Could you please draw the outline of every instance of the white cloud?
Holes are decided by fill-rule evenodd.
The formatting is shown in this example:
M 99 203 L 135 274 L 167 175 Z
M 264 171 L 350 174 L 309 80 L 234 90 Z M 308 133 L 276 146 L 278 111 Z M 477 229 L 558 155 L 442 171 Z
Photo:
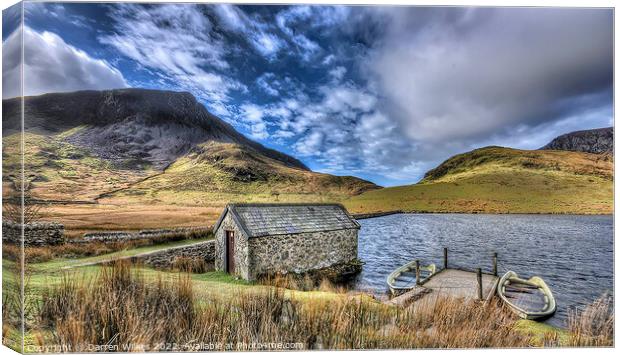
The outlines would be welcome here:
M 323 59 L 322 64 L 327 66 L 331 64 L 335 61 L 336 57 L 334 56 L 336 55 L 330 54 Z
M 253 104 L 243 104 L 240 108 L 242 112 L 244 121 L 254 123 L 258 122 L 262 122 L 263 114 L 262 108 L 260 106 Z
M 261 90 L 268 94 L 272 96 L 280 96 L 281 91 L 289 93 L 295 90 L 300 90 L 299 86 L 300 84 L 295 82 L 294 80 L 287 76 L 282 79 L 278 79 L 274 73 L 268 72 L 263 74 L 256 79 L 256 83 Z
M 347 71 L 345 67 L 341 66 L 339 66 L 329 71 L 328 73 L 333 79 L 337 81 L 342 80 Z
M 99 38 L 102 43 L 113 46 L 123 54 L 146 68 L 157 70 L 170 85 L 193 92 L 197 96 L 208 101 L 214 105 L 219 105 L 228 101 L 230 90 L 248 90 L 245 86 L 231 77 L 220 74 L 218 70 L 229 69 L 229 65 L 225 59 L 227 51 L 224 43 L 212 30 L 212 24 L 197 6 L 189 4 L 170 4 L 147 7 L 130 4 L 118 4 L 113 7 L 110 16 L 115 20 L 115 34 L 104 35 Z
M 318 130 L 314 130 L 297 141 L 294 146 L 295 150 L 302 156 L 311 156 L 319 154 L 323 148 L 324 133 Z
M 294 43 L 302 60 L 309 61 L 318 53 L 322 50 L 320 45 L 303 34 L 296 31 L 291 27 L 297 26 L 300 22 L 307 20 L 313 14 L 313 7 L 307 6 L 291 6 L 277 14 L 276 18 L 276 22 L 281 31 L 287 35 L 290 40 Z
M 283 130 L 277 130 L 273 135 L 274 138 L 291 138 L 295 136 L 295 133 L 289 131 Z
M 321 47 L 315 42 L 309 39 L 302 34 L 297 34 L 292 37 L 293 42 L 297 45 L 300 50 L 301 55 L 302 59 L 306 61 L 310 61 L 314 56 L 316 54 L 321 50 Z
M 290 118 L 292 114 L 291 110 L 286 107 L 279 106 L 279 107 L 270 108 L 268 111 L 268 115 L 272 117 L 286 119 Z
M 89 28 L 89 21 L 93 21 L 87 17 L 68 12 L 63 4 L 59 3 L 29 2 L 24 4 L 24 9 L 27 17 L 31 18 L 35 16 L 50 17 L 54 18 L 65 23 L 69 23 L 77 27 L 84 28 Z
M 222 118 L 224 118 L 229 119 L 231 114 L 231 113 L 227 106 L 221 102 L 216 102 L 214 103 L 207 103 L 207 105 L 212 113 Z
M 270 135 L 267 130 L 267 125 L 263 118 L 264 118 L 263 108 L 257 105 L 247 103 L 240 106 L 240 118 L 242 122 L 250 132 L 250 134 L 253 138 L 262 140 L 266 138 Z
M 284 42 L 275 35 L 273 34 L 263 32 L 253 35 L 253 42 L 255 49 L 259 51 L 262 55 L 268 58 L 271 58 L 278 53 L 278 51 L 284 47 Z
M 104 60 L 93 58 L 85 52 L 70 45 L 57 35 L 46 31 L 40 33 L 26 26 L 23 31 L 24 49 L 24 95 L 37 95 L 50 92 L 64 92 L 88 89 L 100 90 L 126 87 L 127 84 L 122 74 L 108 62 Z M 20 89 L 21 31 L 15 30 L 3 43 L 3 98 L 15 97 L 21 95 Z
M 351 11 L 351 7 L 341 6 L 318 6 L 299 5 L 295 6 L 290 6 L 278 13 L 277 20 L 280 23 L 284 24 L 288 23 L 293 24 L 306 24 L 315 29 L 326 28 L 330 28 L 334 26 L 342 26 Z
M 268 25 L 259 20 L 249 16 L 237 6 L 228 4 L 220 4 L 212 6 L 216 15 L 228 30 L 242 34 L 259 53 L 268 59 L 272 60 L 285 45 L 285 42 L 276 35 L 268 31 Z
M 324 87 L 320 90 L 324 94 L 325 99 L 322 105 L 331 112 L 337 112 L 346 113 L 352 110 L 358 110 L 363 112 L 367 112 L 373 109 L 377 103 L 377 97 L 366 90 L 346 85 L 330 87 Z
M 213 6 L 214 11 L 218 17 L 227 28 L 234 31 L 242 32 L 246 32 L 246 23 L 249 21 L 246 15 L 240 9 L 233 5 L 225 4 L 219 4 Z
M 386 115 L 378 106 L 379 102 L 376 95 L 368 90 L 350 83 L 332 84 L 317 88 L 318 96 L 299 95 L 271 104 L 246 110 L 248 117 L 258 117 L 260 111 L 260 119 L 270 118 L 275 119 L 274 124 L 279 128 L 270 136 L 282 144 L 293 141 L 292 146 L 297 156 L 309 157 L 320 164 L 320 171 L 338 174 L 350 174 L 356 172 L 371 172 L 396 178 L 411 177 L 414 171 L 420 174 L 421 165 L 414 163 L 415 147 L 403 133 L 397 122 Z
M 250 133 L 251 137 L 255 138 L 256 139 L 261 140 L 265 139 L 269 137 L 269 135 L 267 131 L 266 124 L 263 122 L 259 122 L 261 123 L 256 123 L 251 125 L 251 131 Z

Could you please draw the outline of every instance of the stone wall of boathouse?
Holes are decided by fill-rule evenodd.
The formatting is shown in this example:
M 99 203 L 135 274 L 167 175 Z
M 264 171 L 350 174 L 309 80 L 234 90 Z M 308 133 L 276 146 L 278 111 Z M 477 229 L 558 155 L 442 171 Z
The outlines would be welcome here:
M 250 260 L 250 273 L 253 278 L 264 275 L 275 274 L 285 274 L 289 273 L 302 274 L 341 266 L 351 262 L 357 260 L 358 244 L 358 229 L 344 229 L 342 230 L 269 236 L 252 238 L 249 240 Z
M 235 247 L 233 252 L 234 256 L 234 264 L 235 270 L 231 273 L 247 280 L 252 280 L 250 272 L 249 263 L 248 238 L 242 229 L 237 226 L 232 217 L 231 213 L 227 213 L 220 225 L 218 230 L 214 231 L 215 243 L 215 269 L 217 270 L 224 271 L 227 262 L 226 257 L 226 231 L 233 231 L 235 240 L 234 243 Z
M 227 213 L 215 234 L 215 270 L 226 270 L 226 230 L 235 232 L 234 264 L 235 268 L 233 274 L 248 280 L 255 280 L 261 276 L 277 274 L 303 274 L 318 271 L 324 272 L 334 270 L 339 273 L 351 271 L 350 262 L 357 262 L 358 244 L 358 229 L 347 229 L 331 231 L 267 236 L 248 238 L 244 232 L 235 222 L 231 213 Z M 358 272 L 360 265 L 355 265 L 353 269 Z

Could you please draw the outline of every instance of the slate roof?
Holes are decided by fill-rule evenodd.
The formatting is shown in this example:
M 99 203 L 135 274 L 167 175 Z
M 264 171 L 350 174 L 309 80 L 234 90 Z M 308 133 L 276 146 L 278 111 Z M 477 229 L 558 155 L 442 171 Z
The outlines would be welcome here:
M 357 229 L 361 228 L 356 220 L 352 218 L 343 206 L 339 204 L 228 204 L 213 229 L 217 230 L 227 213 L 231 213 L 234 220 L 249 238 L 276 235 L 331 231 L 347 229 Z

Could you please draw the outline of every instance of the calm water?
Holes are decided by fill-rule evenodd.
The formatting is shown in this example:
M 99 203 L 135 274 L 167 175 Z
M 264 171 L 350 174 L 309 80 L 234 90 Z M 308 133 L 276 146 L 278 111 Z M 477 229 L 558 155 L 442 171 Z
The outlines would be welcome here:
M 381 292 L 387 291 L 385 280 L 387 275 L 397 267 L 411 260 L 420 259 L 425 263 L 432 262 L 439 266 L 443 265 L 443 247 L 449 247 L 449 265 L 471 269 L 479 267 L 490 272 L 492 267 L 492 252 L 498 252 L 498 267 L 500 275 L 510 269 L 527 278 L 534 275 L 541 275 L 554 292 L 558 306 L 557 314 L 546 322 L 559 326 L 565 326 L 568 309 L 588 304 L 606 292 L 613 294 L 613 216 L 506 215 L 426 214 L 400 214 L 360 220 L 359 255 L 366 263 L 356 285 L 360 288 Z

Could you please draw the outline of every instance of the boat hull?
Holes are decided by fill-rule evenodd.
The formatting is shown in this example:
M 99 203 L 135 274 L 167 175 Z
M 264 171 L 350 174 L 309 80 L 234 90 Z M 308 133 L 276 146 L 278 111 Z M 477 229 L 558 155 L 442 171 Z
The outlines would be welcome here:
M 398 268 L 388 275 L 386 280 L 388 287 L 393 295 L 401 294 L 412 289 L 417 285 L 423 283 L 436 272 L 436 268 L 434 264 L 432 264 L 425 266 L 420 266 L 420 279 L 417 283 L 415 277 L 416 262 L 412 261 Z
M 555 313 L 556 309 L 556 304 L 555 299 L 550 289 L 541 277 L 533 277 L 527 280 L 520 278 L 514 271 L 508 271 L 500 280 L 498 284 L 497 292 L 499 296 L 513 313 L 524 319 L 533 320 L 541 320 L 549 317 Z

